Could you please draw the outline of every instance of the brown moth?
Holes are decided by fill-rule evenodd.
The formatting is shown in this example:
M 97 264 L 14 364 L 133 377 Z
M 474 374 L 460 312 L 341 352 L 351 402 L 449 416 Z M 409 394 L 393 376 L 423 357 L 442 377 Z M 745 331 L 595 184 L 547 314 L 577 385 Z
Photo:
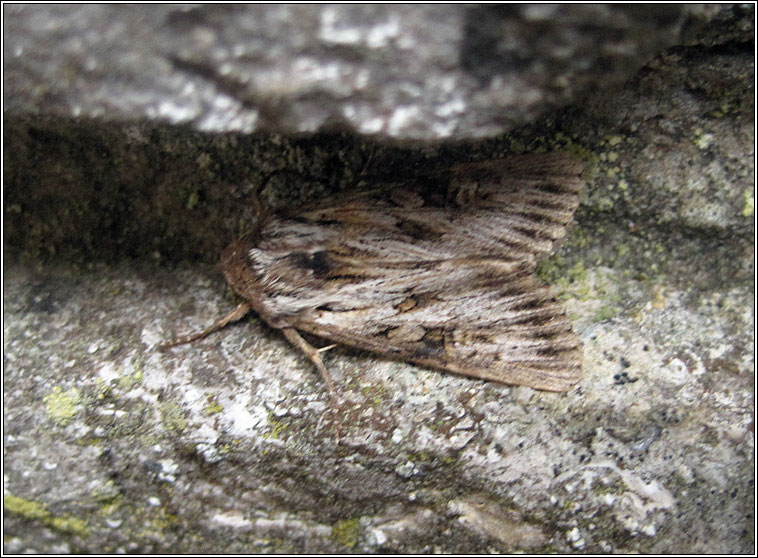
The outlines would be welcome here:
M 428 179 L 397 187 L 378 187 L 292 213 L 263 219 L 255 232 L 231 244 L 221 256 L 221 268 L 232 289 L 245 300 L 233 312 L 202 333 L 174 341 L 171 346 L 200 338 L 253 311 L 283 334 L 315 363 L 334 397 L 336 387 L 319 354 L 334 345 L 317 350 L 302 338 L 299 331 L 396 359 L 469 376 L 552 391 L 566 391 L 582 378 L 580 346 L 560 303 L 534 274 L 537 258 L 548 254 L 564 235 L 578 205 L 583 165 L 567 153 L 554 152 L 462 165 Z

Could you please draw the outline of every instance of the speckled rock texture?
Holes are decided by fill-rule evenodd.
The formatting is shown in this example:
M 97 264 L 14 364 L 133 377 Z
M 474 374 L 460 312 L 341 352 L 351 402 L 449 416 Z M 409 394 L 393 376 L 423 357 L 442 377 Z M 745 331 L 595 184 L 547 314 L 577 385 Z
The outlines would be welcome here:
M 359 7 L 5 6 L 4 221 L 4 552 L 319 553 L 544 552 L 754 553 L 754 22 L 753 6 L 652 7 Z M 568 394 L 546 393 L 441 373 L 341 347 L 324 355 L 346 402 L 337 412 L 312 364 L 254 316 L 193 344 L 159 352 L 158 345 L 178 334 L 203 329 L 236 304 L 215 264 L 223 245 L 254 226 L 254 191 L 269 212 L 380 182 L 403 182 L 459 162 L 553 148 L 571 151 L 585 162 L 587 187 L 568 239 L 538 270 L 564 301 L 583 346 L 585 379 Z
M 677 5 L 655 7 L 610 5 L 430 6 L 333 5 L 79 6 L 5 6 L 5 51 L 6 107 L 14 111 L 111 119 L 164 121 L 216 132 L 269 130 L 278 133 L 311 133 L 336 126 L 360 133 L 404 139 L 470 139 L 505 132 L 551 110 L 582 98 L 595 89 L 619 84 L 663 48 L 684 40 L 690 29 L 717 17 L 717 8 Z

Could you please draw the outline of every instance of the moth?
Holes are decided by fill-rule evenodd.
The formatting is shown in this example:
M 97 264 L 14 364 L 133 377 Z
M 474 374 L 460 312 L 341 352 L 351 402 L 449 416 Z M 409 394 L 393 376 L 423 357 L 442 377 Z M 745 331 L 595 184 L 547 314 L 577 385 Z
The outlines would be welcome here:
M 167 347 L 196 340 L 244 316 L 251 310 L 306 354 L 316 366 L 333 396 L 337 388 L 320 355 L 334 344 L 317 350 L 301 336 L 301 332 L 395 359 L 468 376 L 551 391 L 566 391 L 582 378 L 580 344 L 560 303 L 534 273 L 538 258 L 550 253 L 573 219 L 583 184 L 581 163 L 566 152 L 552 152 L 465 164 L 400 186 L 379 186 L 300 210 L 262 218 L 254 231 L 228 246 L 221 256 L 221 268 L 232 289 L 245 300 L 235 310 L 201 333 L 177 339 Z

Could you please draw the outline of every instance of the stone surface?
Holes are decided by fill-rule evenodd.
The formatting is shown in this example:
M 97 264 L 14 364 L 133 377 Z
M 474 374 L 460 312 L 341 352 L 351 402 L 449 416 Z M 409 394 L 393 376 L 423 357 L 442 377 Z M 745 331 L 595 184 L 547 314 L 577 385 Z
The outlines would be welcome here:
M 63 118 L 53 97 L 41 115 L 10 111 L 5 114 L 4 409 L 4 552 L 407 552 L 754 553 L 754 46 L 745 40 L 744 8 L 727 8 L 709 28 L 707 14 L 685 26 L 683 44 L 656 57 L 620 89 L 598 92 L 587 101 L 485 142 L 402 146 L 345 135 L 322 134 L 298 138 L 273 135 L 207 134 L 154 121 L 121 123 Z M 445 374 L 342 348 L 327 352 L 326 362 L 343 387 L 346 407 L 335 414 L 317 372 L 283 338 L 253 317 L 192 345 L 159 352 L 156 345 L 178 333 L 203 328 L 234 306 L 214 263 L 222 246 L 253 223 L 252 192 L 259 188 L 266 207 L 274 210 L 376 181 L 400 181 L 452 163 L 540 149 L 570 149 L 586 162 L 588 186 L 570 235 L 557 254 L 541 264 L 540 271 L 564 299 L 583 343 L 585 379 L 568 394 L 543 393 Z M 502 125 L 488 120 L 481 133 Z
M 692 5 L 636 6 L 579 4 L 502 6 L 422 5 L 203 5 L 127 5 L 5 6 L 5 111 L 70 117 L 95 117 L 110 121 L 162 120 L 206 131 L 242 131 L 309 132 L 336 127 L 383 137 L 429 139 L 485 137 L 508 131 L 550 110 L 584 98 L 588 92 L 620 84 L 658 51 L 698 32 L 710 20 L 736 31 L 734 9 Z

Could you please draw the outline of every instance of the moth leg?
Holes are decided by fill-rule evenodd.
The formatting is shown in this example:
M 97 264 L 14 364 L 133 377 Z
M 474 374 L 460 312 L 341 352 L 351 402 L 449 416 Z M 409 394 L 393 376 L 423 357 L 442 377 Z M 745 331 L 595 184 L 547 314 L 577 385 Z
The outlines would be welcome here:
M 208 328 L 199 333 L 180 337 L 172 341 L 160 345 L 161 350 L 183 344 L 189 343 L 205 337 L 214 332 L 224 327 L 230 323 L 238 321 L 250 312 L 251 308 L 247 302 L 242 302 L 235 309 Z
M 336 430 L 335 434 L 337 444 L 340 444 L 342 429 L 342 425 L 338 410 L 341 410 L 340 400 L 337 393 L 336 384 L 320 357 L 320 353 L 324 352 L 335 347 L 336 344 L 331 345 L 317 349 L 304 340 L 295 328 L 282 328 L 281 330 L 288 340 L 310 358 L 317 368 L 327 386 L 332 402 L 332 412 L 335 419 L 335 426 Z
M 307 356 L 311 359 L 319 371 L 333 399 L 337 401 L 337 393 L 336 384 L 334 380 L 323 363 L 320 353 L 332 348 L 337 345 L 331 345 L 320 349 L 316 349 L 303 339 L 297 331 L 293 328 L 284 328 L 281 330 L 289 341 L 303 352 Z

